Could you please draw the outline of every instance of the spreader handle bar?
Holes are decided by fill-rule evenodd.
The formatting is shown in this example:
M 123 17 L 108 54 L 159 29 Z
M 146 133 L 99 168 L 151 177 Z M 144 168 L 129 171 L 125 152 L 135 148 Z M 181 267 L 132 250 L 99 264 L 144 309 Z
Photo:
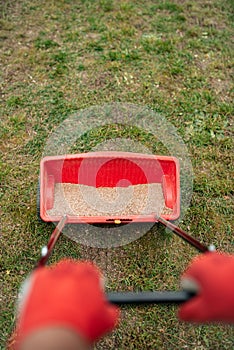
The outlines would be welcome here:
M 54 247 L 61 234 L 64 227 L 67 221 L 67 215 L 64 215 L 60 220 L 56 227 L 51 235 L 49 240 L 47 246 L 43 247 L 44 250 L 43 250 L 40 258 L 35 267 L 36 268 L 37 268 L 45 266 L 49 258 L 52 253 Z
M 209 251 L 209 248 L 205 245 L 200 242 L 196 239 L 188 234 L 180 228 L 170 222 L 165 220 L 161 217 L 156 217 L 157 221 L 164 225 L 164 226 L 169 228 L 169 229 L 180 237 L 191 245 L 193 246 L 201 252 L 205 252 Z
M 196 294 L 186 291 L 155 291 L 151 292 L 111 292 L 107 294 L 107 299 L 112 303 L 117 305 L 132 304 L 151 304 L 172 303 L 179 304 L 187 301 L 192 298 Z

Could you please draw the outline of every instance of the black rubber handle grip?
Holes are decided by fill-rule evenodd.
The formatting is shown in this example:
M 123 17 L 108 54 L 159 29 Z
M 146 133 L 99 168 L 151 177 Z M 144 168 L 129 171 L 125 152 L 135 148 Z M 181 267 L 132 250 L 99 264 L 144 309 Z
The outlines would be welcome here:
M 107 293 L 107 297 L 110 302 L 117 305 L 132 304 L 151 304 L 172 303 L 179 304 L 187 301 L 196 295 L 190 292 L 184 291 L 154 291 L 152 292 L 111 292 Z

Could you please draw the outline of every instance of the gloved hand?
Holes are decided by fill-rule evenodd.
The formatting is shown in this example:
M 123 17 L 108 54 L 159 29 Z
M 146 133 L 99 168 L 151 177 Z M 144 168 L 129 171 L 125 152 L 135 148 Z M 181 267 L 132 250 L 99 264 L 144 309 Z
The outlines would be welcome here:
M 112 330 L 115 326 L 117 322 L 119 314 L 118 308 L 108 303 L 101 285 L 102 279 L 99 271 L 95 266 L 88 262 L 77 262 L 70 260 L 63 260 L 56 265 L 49 267 L 42 267 L 35 270 L 29 280 L 26 294 L 20 304 L 19 309 L 18 329 L 17 330 L 19 344 L 31 332 L 37 329 L 53 326 L 60 326 L 69 328 L 75 331 L 90 343 L 94 342 L 106 333 Z
M 234 256 L 230 255 L 213 252 L 208 252 L 199 257 L 194 259 L 182 277 L 181 284 L 182 288 L 189 290 L 192 285 L 192 289 L 197 288 L 197 295 L 187 302 L 182 305 L 179 310 L 179 317 L 181 320 L 201 323 L 212 322 L 219 322 L 234 323 Z

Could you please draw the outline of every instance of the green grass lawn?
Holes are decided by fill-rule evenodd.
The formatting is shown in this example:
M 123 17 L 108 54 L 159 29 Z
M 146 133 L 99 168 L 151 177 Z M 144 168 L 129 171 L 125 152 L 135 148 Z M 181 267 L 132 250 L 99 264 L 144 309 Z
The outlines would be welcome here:
M 41 248 L 47 241 L 53 229 L 53 225 L 38 222 L 36 212 L 36 195 L 40 161 L 46 141 L 58 125 L 73 113 L 92 106 L 115 102 L 130 103 L 146 107 L 165 116 L 168 121 L 176 127 L 188 149 L 194 172 L 194 183 L 192 200 L 180 226 L 205 243 L 214 243 L 219 250 L 233 253 L 233 79 L 233 2 L 217 0 L 151 1 L 79 0 L 21 0 L 13 1 L 1 1 L 0 37 L 1 47 L 1 143 L 0 176 L 1 222 L 0 271 L 0 349 L 4 349 L 6 340 L 15 325 L 14 307 L 19 286 L 33 267 Z M 197 251 L 158 226 L 154 226 L 145 236 L 129 245 L 113 249 L 87 248 L 73 242 L 64 236 L 59 241 L 51 260 L 56 261 L 65 256 L 76 258 L 92 258 L 107 273 L 109 289 L 121 290 L 144 289 L 178 289 L 180 275 Z M 179 322 L 176 315 L 178 309 L 174 306 L 151 306 L 134 308 L 123 308 L 121 326 L 98 344 L 96 349 L 156 349 L 231 350 L 233 345 L 233 327 L 221 325 L 207 325 L 195 326 Z M 154 137 L 136 129 L 126 131 L 113 125 L 86 134 L 77 142 L 73 149 L 80 152 L 88 151 L 98 144 L 114 137 L 123 137 L 126 132 L 129 137 L 156 152 L 157 143 Z

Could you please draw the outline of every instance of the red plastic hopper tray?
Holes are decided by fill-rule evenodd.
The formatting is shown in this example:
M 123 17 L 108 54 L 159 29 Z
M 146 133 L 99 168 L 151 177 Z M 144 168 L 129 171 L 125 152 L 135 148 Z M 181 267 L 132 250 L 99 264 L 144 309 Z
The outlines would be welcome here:
M 52 210 L 54 205 L 55 197 L 55 188 L 59 185 L 67 184 L 91 186 L 97 188 L 103 187 L 108 188 L 152 184 L 161 184 L 165 207 L 168 208 L 167 212 L 159 215 L 166 220 L 176 220 L 180 214 L 180 196 L 179 163 L 175 157 L 153 155 L 125 152 L 92 152 L 80 154 L 56 156 L 49 156 L 42 158 L 40 166 L 40 178 L 38 194 L 38 213 L 43 221 L 52 222 L 59 221 L 63 215 L 67 215 L 69 223 L 110 223 L 143 222 L 156 222 L 155 213 L 139 214 L 130 215 L 128 214 L 96 215 L 79 215 L 65 212 L 57 213 Z

